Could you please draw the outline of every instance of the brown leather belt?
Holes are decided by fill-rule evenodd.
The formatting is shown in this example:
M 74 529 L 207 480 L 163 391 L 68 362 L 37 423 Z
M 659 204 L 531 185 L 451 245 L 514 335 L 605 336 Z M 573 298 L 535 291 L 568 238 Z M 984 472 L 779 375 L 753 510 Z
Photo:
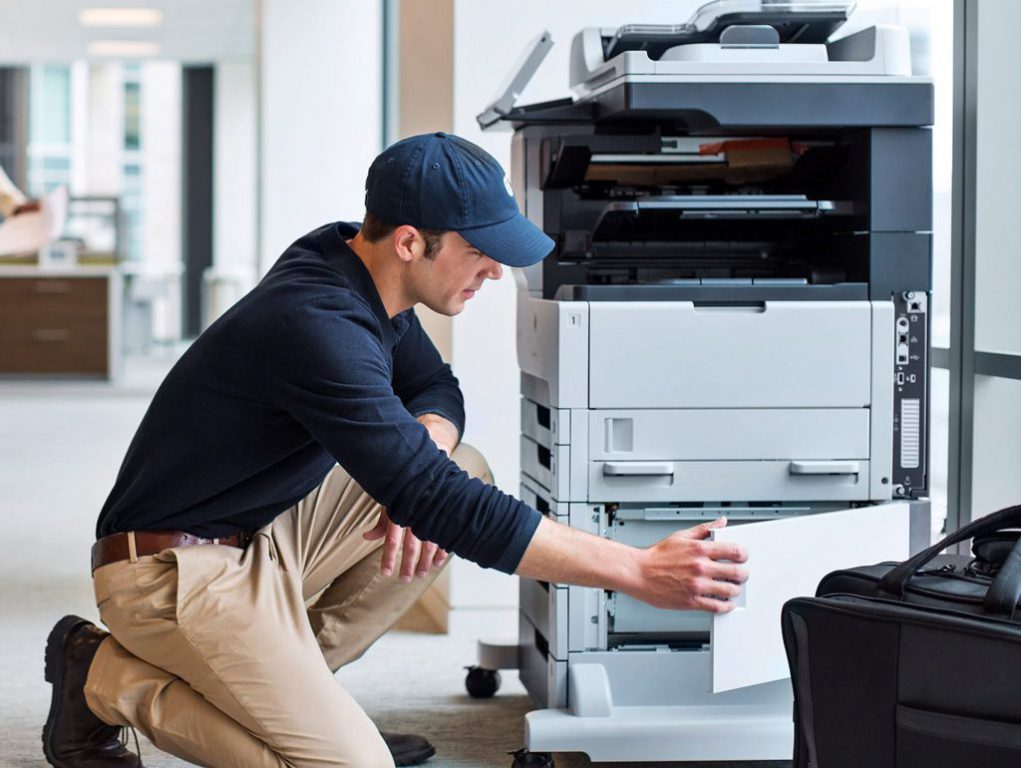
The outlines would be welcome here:
M 181 531 L 137 531 L 130 533 L 117 533 L 99 539 L 92 547 L 92 572 L 104 565 L 125 560 L 132 560 L 144 556 L 157 554 L 167 549 L 206 544 L 222 545 L 245 548 L 250 538 L 250 534 L 242 533 L 220 538 L 204 538 Z M 135 547 L 132 553 L 132 538 Z

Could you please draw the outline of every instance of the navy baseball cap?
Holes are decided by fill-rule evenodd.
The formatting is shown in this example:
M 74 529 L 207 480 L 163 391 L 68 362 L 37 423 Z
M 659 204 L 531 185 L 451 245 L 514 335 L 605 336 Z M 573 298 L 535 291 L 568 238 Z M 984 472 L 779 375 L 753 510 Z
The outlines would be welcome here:
M 455 231 L 477 249 L 500 263 L 514 267 L 528 266 L 545 258 L 553 249 L 555 242 L 520 213 L 509 182 L 500 164 L 483 149 L 457 136 L 437 132 L 408 138 L 391 145 L 374 160 L 367 174 L 365 206 L 369 213 L 387 223 L 433 229 Z

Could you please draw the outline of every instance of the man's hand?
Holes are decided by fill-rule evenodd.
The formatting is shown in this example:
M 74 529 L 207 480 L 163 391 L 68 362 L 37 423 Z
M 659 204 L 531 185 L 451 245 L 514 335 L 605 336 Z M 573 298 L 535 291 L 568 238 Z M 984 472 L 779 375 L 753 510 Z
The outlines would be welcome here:
M 432 567 L 440 568 L 447 561 L 448 553 L 431 542 L 424 542 L 415 536 L 411 531 L 392 522 L 385 509 L 381 509 L 380 517 L 374 529 L 363 536 L 367 540 L 377 540 L 385 537 L 381 566 L 381 575 L 390 576 L 394 571 L 398 552 L 402 553 L 400 575 L 403 581 L 410 582 L 414 576 L 425 577 Z M 425 426 L 434 442 L 440 450 L 450 456 L 458 442 L 458 429 L 451 421 L 434 414 L 424 414 L 417 419 Z
M 747 560 L 747 553 L 738 545 L 707 540 L 712 529 L 724 526 L 727 521 L 723 518 L 675 533 L 646 549 L 640 549 L 578 530 L 542 517 L 515 573 L 521 576 L 545 581 L 620 591 L 659 608 L 698 610 L 727 614 L 734 606 L 727 600 L 740 594 L 739 584 L 747 580 L 747 570 L 739 565 Z
M 416 419 L 425 426 L 430 436 L 439 449 L 450 456 L 458 444 L 459 436 L 457 427 L 447 419 L 435 414 L 423 414 Z
M 725 526 L 726 518 L 720 518 L 714 521 L 676 532 L 644 551 L 640 567 L 640 578 L 630 592 L 634 597 L 660 608 L 703 610 L 714 613 L 728 613 L 734 606 L 728 600 L 740 595 L 740 584 L 748 580 L 747 570 L 739 565 L 747 560 L 747 554 L 739 545 L 709 540 L 711 530 Z
M 425 577 L 432 567 L 441 568 L 449 554 L 433 543 L 420 541 L 411 531 L 392 522 L 385 509 L 381 508 L 379 520 L 373 530 L 363 534 L 364 538 L 371 541 L 385 537 L 381 565 L 381 575 L 390 576 L 394 571 L 398 552 L 401 552 L 400 578 L 406 582 L 411 582 L 414 576 Z

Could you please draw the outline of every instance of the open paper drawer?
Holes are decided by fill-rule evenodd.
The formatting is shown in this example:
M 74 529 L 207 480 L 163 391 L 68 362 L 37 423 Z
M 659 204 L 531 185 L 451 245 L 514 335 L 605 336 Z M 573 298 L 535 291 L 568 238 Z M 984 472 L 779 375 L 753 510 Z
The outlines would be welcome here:
M 783 603 L 796 596 L 813 595 L 822 577 L 833 570 L 886 561 L 899 561 L 909 557 L 910 502 L 887 502 L 871 506 L 729 527 L 714 532 L 714 540 L 740 543 L 748 552 L 749 578 L 734 610 L 729 614 L 713 617 L 711 624 L 711 691 L 721 692 L 787 678 L 789 673 L 780 627 L 780 614 Z
M 871 388 L 872 306 L 868 301 L 769 301 L 753 306 L 699 306 L 692 302 L 594 302 L 590 304 L 589 408 L 785 408 L 820 408 L 861 407 L 869 405 Z

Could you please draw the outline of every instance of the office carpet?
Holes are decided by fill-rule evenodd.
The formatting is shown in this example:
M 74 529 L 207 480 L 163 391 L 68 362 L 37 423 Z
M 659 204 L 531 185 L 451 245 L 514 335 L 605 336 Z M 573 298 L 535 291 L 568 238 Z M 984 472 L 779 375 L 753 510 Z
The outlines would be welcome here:
M 40 748 L 40 734 L 49 703 L 50 687 L 43 680 L 43 644 L 51 625 L 67 612 L 95 619 L 87 559 L 96 513 L 111 485 L 126 446 L 171 358 L 132 362 L 125 382 L 115 388 L 102 383 L 0 382 L 0 654 L 0 768 L 26 768 L 45 765 Z M 474 638 L 431 634 L 423 617 L 413 616 L 381 640 L 362 658 L 337 675 L 382 729 L 411 731 L 428 735 L 439 752 L 428 764 L 433 768 L 510 768 L 507 752 L 522 745 L 522 717 L 532 707 L 514 673 L 505 673 L 503 688 L 494 699 L 479 701 L 468 698 L 463 688 L 464 666 L 474 661 Z M 186 764 L 141 741 L 147 768 L 176 768 Z M 590 763 L 581 755 L 556 755 L 558 768 L 582 768 Z

